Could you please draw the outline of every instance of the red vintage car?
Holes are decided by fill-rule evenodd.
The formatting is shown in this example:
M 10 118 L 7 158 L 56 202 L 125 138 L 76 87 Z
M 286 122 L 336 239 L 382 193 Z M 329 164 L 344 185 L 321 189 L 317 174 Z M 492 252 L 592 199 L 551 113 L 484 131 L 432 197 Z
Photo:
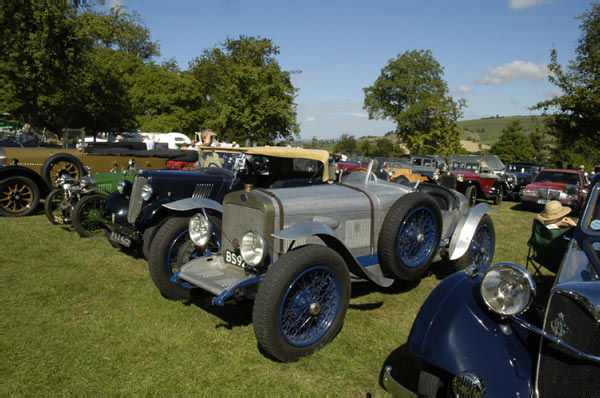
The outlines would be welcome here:
M 552 200 L 559 200 L 562 204 L 570 207 L 576 211 L 578 211 L 585 201 L 588 193 L 587 185 L 587 181 L 582 171 L 559 169 L 544 169 L 536 175 L 532 182 L 526 186 L 521 193 L 521 204 L 530 207 L 541 207 Z
M 483 161 L 472 162 L 456 161 L 450 162 L 450 173 L 456 177 L 456 186 L 452 188 L 464 194 L 471 206 L 475 205 L 478 199 L 487 200 L 492 200 L 494 204 L 499 205 L 502 201 L 505 190 L 504 186 L 505 182 L 499 175 L 492 173 L 487 164 Z

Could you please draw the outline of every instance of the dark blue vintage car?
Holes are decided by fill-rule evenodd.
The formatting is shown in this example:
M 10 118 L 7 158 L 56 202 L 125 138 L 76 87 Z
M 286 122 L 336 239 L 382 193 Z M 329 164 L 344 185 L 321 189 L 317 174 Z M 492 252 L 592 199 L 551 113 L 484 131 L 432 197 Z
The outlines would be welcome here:
M 595 186 L 588 200 L 584 213 L 573 233 L 555 278 L 548 283 L 541 283 L 548 275 L 537 275 L 535 280 L 526 269 L 513 263 L 499 263 L 482 270 L 472 266 L 445 279 L 432 292 L 423 305 L 413 325 L 407 344 L 408 352 L 422 362 L 418 390 L 419 396 L 496 397 L 597 397 L 600 391 L 600 186 Z M 392 377 L 399 378 L 403 375 L 387 365 L 384 372 L 384 387 L 395 395 L 412 396 Z
M 508 163 L 505 167 L 503 177 L 506 183 L 506 189 L 505 196 L 513 200 L 519 201 L 522 189 L 532 181 L 534 176 L 542 169 L 543 169 L 545 165 L 533 163 Z

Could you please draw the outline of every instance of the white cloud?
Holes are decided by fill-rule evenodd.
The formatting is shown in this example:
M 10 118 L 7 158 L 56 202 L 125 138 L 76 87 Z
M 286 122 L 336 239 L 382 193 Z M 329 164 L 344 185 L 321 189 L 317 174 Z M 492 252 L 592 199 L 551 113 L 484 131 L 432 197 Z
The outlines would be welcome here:
M 311 122 L 316 120 L 317 119 L 313 116 L 309 116 L 306 118 L 307 122 Z
M 125 0 L 109 0 L 108 5 L 108 7 L 109 9 L 120 6 L 124 6 L 124 4 Z
M 350 116 L 357 118 L 367 118 L 368 116 L 368 114 L 363 113 L 354 112 L 350 114 L 352 115 Z
M 531 62 L 521 61 L 514 61 L 494 68 L 490 68 L 480 75 L 476 80 L 476 83 L 498 85 L 511 81 L 518 80 L 525 80 L 534 81 L 546 79 L 549 76 L 550 72 L 546 64 L 538 65 Z
M 462 85 L 457 89 L 458 93 L 462 94 L 466 94 L 472 92 L 472 88 L 466 85 Z
M 508 1 L 510 9 L 514 9 L 517 10 L 522 9 L 541 4 L 550 2 L 550 0 L 510 0 Z

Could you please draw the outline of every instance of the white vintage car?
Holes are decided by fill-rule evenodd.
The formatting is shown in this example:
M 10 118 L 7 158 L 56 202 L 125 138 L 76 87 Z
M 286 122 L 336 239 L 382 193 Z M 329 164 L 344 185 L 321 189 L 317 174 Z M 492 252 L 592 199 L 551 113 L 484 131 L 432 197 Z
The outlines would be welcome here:
M 218 254 L 211 250 L 187 263 L 170 280 L 182 287 L 198 287 L 213 294 L 212 304 L 221 305 L 228 300 L 254 299 L 253 314 L 254 330 L 259 343 L 267 354 L 281 361 L 293 361 L 322 347 L 334 338 L 341 328 L 349 302 L 351 280 L 366 280 L 386 288 L 396 280 L 414 280 L 425 273 L 432 262 L 445 259 L 456 269 L 462 269 L 473 262 L 486 267 L 493 258 L 495 236 L 493 222 L 487 213 L 492 207 L 483 203 L 471 208 L 462 194 L 437 185 L 425 184 L 409 186 L 378 180 L 371 171 L 372 163 L 368 170 L 352 172 L 342 182 L 296 188 L 274 189 L 257 189 L 251 186 L 227 195 L 222 204 L 205 199 L 202 207 L 222 213 L 222 227 L 204 214 L 193 215 L 189 227 L 191 239 L 198 247 L 219 247 Z

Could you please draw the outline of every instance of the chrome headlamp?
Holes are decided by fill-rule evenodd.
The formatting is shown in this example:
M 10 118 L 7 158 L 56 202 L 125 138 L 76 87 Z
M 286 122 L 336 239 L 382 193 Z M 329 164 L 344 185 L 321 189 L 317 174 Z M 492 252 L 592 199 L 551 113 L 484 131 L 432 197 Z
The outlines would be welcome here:
M 141 196 L 144 201 L 148 201 L 152 196 L 153 192 L 153 189 L 151 185 L 147 184 L 146 184 L 142 186 L 141 192 Z
M 118 191 L 121 195 L 125 195 L 129 193 L 131 183 L 128 180 L 124 179 L 120 179 L 117 185 L 117 189 Z
M 254 231 L 250 231 L 245 234 L 242 239 L 240 247 L 240 253 L 242 257 L 246 263 L 252 266 L 256 266 L 262 263 L 266 256 L 267 252 L 267 243 L 265 239 L 260 235 Z
M 457 177 L 457 181 L 459 182 L 463 182 L 464 180 L 464 174 L 458 174 Z
M 440 172 L 437 168 L 433 173 L 432 179 L 436 181 L 440 179 Z
M 190 237 L 193 242 L 196 246 L 203 247 L 210 241 L 212 234 L 213 227 L 211 222 L 201 214 L 196 214 L 192 216 L 189 222 L 189 231 Z
M 517 315 L 526 311 L 529 307 L 535 295 L 536 290 L 535 283 L 531 275 L 523 268 L 517 264 L 505 262 L 496 264 L 490 267 L 486 272 L 481 282 L 480 291 L 483 299 L 488 308 L 499 315 L 506 316 Z
M 84 186 L 89 186 L 96 185 L 96 181 L 95 178 L 90 175 L 86 175 L 81 178 L 81 185 Z

